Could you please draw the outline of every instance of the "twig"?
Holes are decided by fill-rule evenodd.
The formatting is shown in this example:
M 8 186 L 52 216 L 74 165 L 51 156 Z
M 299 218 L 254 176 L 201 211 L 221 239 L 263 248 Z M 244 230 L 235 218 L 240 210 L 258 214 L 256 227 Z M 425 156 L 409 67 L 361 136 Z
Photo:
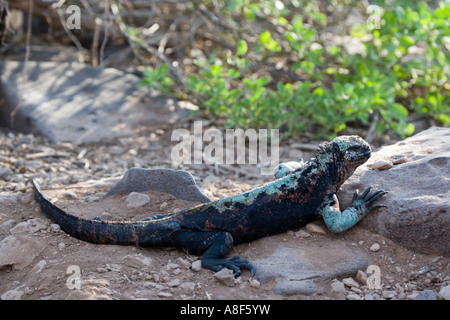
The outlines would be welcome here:
M 166 64 L 168 65 L 171 71 L 178 79 L 183 85 L 187 86 L 187 80 L 185 76 L 176 68 L 173 65 L 167 58 L 166 56 L 137 37 L 128 33 L 127 28 L 121 16 L 117 5 L 115 1 L 111 5 L 111 10 L 117 22 L 122 33 L 127 39 L 130 45 L 133 48 L 135 44 L 143 48 L 157 57 Z M 135 54 L 139 57 L 140 55 L 134 50 Z
M 30 55 L 31 30 L 32 19 L 33 11 L 33 0 L 29 0 L 29 6 L 27 23 L 26 44 L 25 52 L 24 63 L 22 71 L 21 76 L 24 82 L 27 75 L 27 68 Z M 10 122 L 12 126 L 13 126 L 17 112 L 20 110 L 22 104 L 22 100 L 21 95 L 19 95 L 18 100 L 18 102 L 15 108 L 11 111 L 10 116 Z
M 106 46 L 108 40 L 109 30 L 110 21 L 109 4 L 109 0 L 104 0 L 104 4 L 105 8 L 104 10 L 105 20 L 106 22 L 104 24 L 104 36 L 102 44 L 100 50 L 100 65 L 103 66 L 104 58 L 104 50 Z
M 379 118 L 379 114 L 377 113 L 375 113 L 367 134 L 365 138 L 363 139 L 369 143 L 371 143 L 375 137 L 377 132 L 376 131 L 376 124 Z

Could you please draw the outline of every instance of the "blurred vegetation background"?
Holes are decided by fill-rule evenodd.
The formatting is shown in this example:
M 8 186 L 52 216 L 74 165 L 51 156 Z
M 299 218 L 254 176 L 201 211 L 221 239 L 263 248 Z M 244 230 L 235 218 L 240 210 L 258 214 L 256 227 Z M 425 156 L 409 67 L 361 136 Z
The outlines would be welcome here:
M 151 87 L 179 99 L 190 101 L 199 106 L 198 113 L 229 128 L 280 128 L 284 137 L 331 138 L 339 134 L 357 133 L 371 140 L 377 135 L 387 135 L 402 138 L 431 125 L 450 126 L 450 0 L 436 1 L 285 0 L 270 1 L 266 0 L 144 1 L 123 0 L 43 1 L 33 0 L 33 14 L 42 16 L 52 31 L 52 42 L 59 38 L 76 45 L 80 51 L 85 51 L 86 61 L 99 66 L 111 66 L 112 47 L 122 44 L 133 53 L 132 58 L 122 59 L 122 65 L 132 65 L 142 72 L 140 86 Z M 82 9 L 81 29 L 68 29 L 63 23 L 74 13 L 66 9 L 74 3 Z M 9 7 L 29 12 L 29 1 L 9 1 Z

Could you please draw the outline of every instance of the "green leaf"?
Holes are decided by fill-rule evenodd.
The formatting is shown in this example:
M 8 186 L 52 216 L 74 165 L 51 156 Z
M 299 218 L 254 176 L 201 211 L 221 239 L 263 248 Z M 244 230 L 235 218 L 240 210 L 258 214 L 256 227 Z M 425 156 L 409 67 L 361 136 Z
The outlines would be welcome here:
M 246 54 L 248 50 L 247 42 L 244 40 L 239 40 L 237 44 L 236 54 L 237 56 L 241 56 Z
M 210 70 L 211 74 L 213 77 L 217 77 L 221 74 L 222 70 L 222 67 L 216 64 L 212 65 Z
M 400 119 L 406 119 L 408 115 L 408 110 L 402 105 L 398 103 L 393 103 L 389 108 L 390 114 L 394 117 Z
M 323 96 L 324 92 L 323 88 L 319 87 L 317 88 L 313 91 L 314 96 L 315 95 Z
M 228 77 L 233 78 L 231 79 L 236 79 L 240 77 L 241 75 L 241 73 L 237 70 L 232 68 L 230 69 L 229 69 L 227 73 Z

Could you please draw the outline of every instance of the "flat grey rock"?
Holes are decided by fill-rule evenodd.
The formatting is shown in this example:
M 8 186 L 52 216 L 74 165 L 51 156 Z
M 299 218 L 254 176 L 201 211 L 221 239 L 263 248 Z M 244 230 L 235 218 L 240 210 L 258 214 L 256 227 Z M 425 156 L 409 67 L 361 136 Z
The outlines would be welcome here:
M 429 254 L 450 255 L 450 132 L 450 128 L 433 127 L 392 145 L 384 147 L 374 153 L 367 163 L 358 168 L 353 175 L 342 187 L 338 195 L 342 209 L 350 204 L 355 188 L 361 190 L 372 184 L 375 189 L 382 189 L 390 192 L 376 203 L 389 206 L 371 213 L 361 221 L 360 225 L 372 231 L 380 234 L 394 241 L 415 252 Z M 371 165 L 382 160 L 389 160 L 394 163 L 393 168 L 386 170 L 372 170 Z
M 212 201 L 203 194 L 196 184 L 194 178 L 189 172 L 181 170 L 163 169 L 130 168 L 125 174 L 118 184 L 108 191 L 105 197 L 111 196 L 121 191 L 126 193 L 137 192 L 141 192 L 149 190 L 156 190 L 162 192 L 168 193 L 179 199 L 196 202 L 206 203 Z
M 282 278 L 272 291 L 277 294 L 284 294 L 288 295 L 297 294 L 310 295 L 318 292 L 318 286 L 335 278 L 342 276 L 355 275 L 358 270 L 365 270 L 369 264 L 369 260 L 365 257 L 355 253 L 331 240 L 325 238 L 321 238 L 321 245 L 300 246 L 295 248 L 285 247 L 281 245 L 273 251 L 271 255 L 265 259 L 252 262 L 256 269 L 256 274 L 259 281 L 266 282 L 272 279 Z
M 42 134 L 53 142 L 66 141 L 74 143 L 93 142 L 131 135 L 139 127 L 158 129 L 169 123 L 173 123 L 190 112 L 182 107 L 186 104 L 179 103 L 175 100 L 155 93 L 150 95 L 148 90 L 136 87 L 140 77 L 112 68 L 97 68 L 73 62 L 55 62 L 29 61 L 26 70 L 27 77 L 22 77 L 25 63 L 17 61 L 6 61 L 0 64 L 0 121 L 0 125 L 9 127 L 28 133 Z M 16 116 L 11 120 L 10 113 L 18 106 Z

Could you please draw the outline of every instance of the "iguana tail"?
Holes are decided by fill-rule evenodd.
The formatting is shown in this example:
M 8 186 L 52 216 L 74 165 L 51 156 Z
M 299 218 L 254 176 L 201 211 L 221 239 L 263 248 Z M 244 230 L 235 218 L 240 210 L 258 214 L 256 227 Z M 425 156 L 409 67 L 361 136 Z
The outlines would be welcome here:
M 158 219 L 147 221 L 105 221 L 84 219 L 67 213 L 54 205 L 44 196 L 38 184 L 33 179 L 34 194 L 35 198 L 44 214 L 52 221 L 60 226 L 63 231 L 76 238 L 87 242 L 103 244 L 136 245 L 145 247 L 154 246 L 166 246 L 169 233 L 177 230 L 177 222 L 170 219 Z

